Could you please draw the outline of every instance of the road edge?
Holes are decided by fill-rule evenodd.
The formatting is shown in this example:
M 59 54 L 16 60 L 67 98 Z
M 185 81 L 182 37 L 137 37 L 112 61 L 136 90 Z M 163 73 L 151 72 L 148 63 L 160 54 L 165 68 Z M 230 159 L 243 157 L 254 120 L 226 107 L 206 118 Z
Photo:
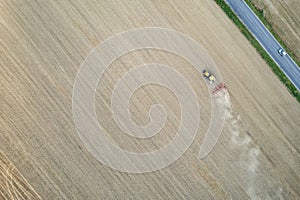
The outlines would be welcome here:
M 277 34 L 272 25 L 269 21 L 264 15 L 264 9 L 260 9 L 250 0 L 244 0 L 245 2 L 248 6 L 256 15 L 258 17 L 268 30 L 279 43 L 285 50 L 288 54 L 298 66 L 299 68 L 300 64 L 300 61 L 292 50 L 289 48 L 287 46 L 278 34 Z
M 238 17 L 226 2 L 225 0 L 214 0 L 218 6 L 222 9 L 229 18 L 237 27 L 241 32 L 247 39 L 269 66 L 279 79 L 286 87 L 290 93 L 294 96 L 299 103 L 300 103 L 300 94 L 298 90 L 286 76 L 284 73 L 276 63 L 271 57 L 265 50 L 253 35 Z M 254 11 L 255 15 L 257 15 Z

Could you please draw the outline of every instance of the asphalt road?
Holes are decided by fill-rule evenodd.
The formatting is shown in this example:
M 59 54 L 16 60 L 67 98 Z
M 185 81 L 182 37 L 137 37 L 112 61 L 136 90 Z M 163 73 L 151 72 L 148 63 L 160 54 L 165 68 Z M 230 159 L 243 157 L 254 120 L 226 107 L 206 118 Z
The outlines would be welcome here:
M 242 0 L 226 0 L 228 4 L 235 13 L 254 36 L 267 52 L 273 59 L 289 79 L 300 92 L 300 69 L 297 65 L 289 55 L 281 56 L 278 52 L 279 49 L 282 48 L 279 43 L 268 30 L 260 20 L 246 3 Z

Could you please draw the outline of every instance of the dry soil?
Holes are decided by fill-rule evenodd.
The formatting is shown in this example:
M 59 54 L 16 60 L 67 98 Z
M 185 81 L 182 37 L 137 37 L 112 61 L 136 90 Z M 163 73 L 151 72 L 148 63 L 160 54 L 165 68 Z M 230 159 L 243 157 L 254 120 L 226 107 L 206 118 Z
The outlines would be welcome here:
M 80 0 L 42 1 L 23 1 L 1 0 L 0 5 L 0 62 L 1 66 L 0 77 L 0 148 L 32 187 L 23 196 L 31 194 L 46 199 L 196 199 L 299 199 L 300 169 L 300 106 L 240 32 L 213 1 L 161 1 L 157 0 L 141 2 L 137 0 L 129 1 L 118 0 L 112 1 Z M 144 50 L 125 55 L 112 64 L 99 84 L 96 99 L 97 115 L 108 131 L 112 139 L 123 148 L 135 151 L 149 151 L 168 143 L 178 125 L 179 110 L 178 103 L 170 91 L 156 85 L 150 85 L 137 92 L 130 105 L 134 120 L 141 124 L 146 124 L 149 120 L 147 110 L 152 103 L 160 102 L 168 108 L 168 123 L 159 135 L 149 140 L 138 140 L 123 134 L 113 122 L 109 107 L 111 90 L 119 77 L 135 65 L 144 63 L 157 62 L 170 65 L 182 73 L 190 82 L 198 97 L 201 110 L 201 125 L 193 143 L 187 152 L 178 160 L 168 167 L 151 173 L 139 174 L 132 174 L 116 171 L 100 163 L 87 151 L 76 133 L 72 113 L 72 92 L 74 80 L 81 63 L 93 48 L 112 35 L 129 29 L 146 26 L 155 26 L 175 29 L 190 36 L 207 49 L 220 71 L 229 91 L 223 104 L 227 107 L 227 119 L 221 138 L 211 153 L 203 161 L 196 158 L 210 119 L 210 104 L 208 91 L 200 74 L 186 61 L 179 57 L 166 52 L 151 50 Z M 1 195 L 8 199 L 9 188 L 2 187 Z M 12 174 L 3 167 L 0 172 L 6 176 Z M 0 178 L 0 185 L 6 185 L 7 180 Z M 144 104 L 139 98 L 145 98 Z

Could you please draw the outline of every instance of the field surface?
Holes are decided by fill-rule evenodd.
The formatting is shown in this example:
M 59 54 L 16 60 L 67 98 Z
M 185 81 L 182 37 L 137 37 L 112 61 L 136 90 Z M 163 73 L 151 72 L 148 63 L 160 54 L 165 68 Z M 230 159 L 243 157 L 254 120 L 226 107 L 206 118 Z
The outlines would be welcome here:
M 300 105 L 288 92 L 246 39 L 213 1 L 152 1 L 98 1 L 94 0 L 54 1 L 20 1 L 0 0 L 0 67 L 0 150 L 4 153 L 0 155 L 0 198 L 11 199 L 10 191 L 15 191 L 24 198 L 61 199 L 200 199 L 299 199 L 300 169 Z M 141 88 L 134 93 L 129 105 L 133 120 L 140 125 L 146 125 L 149 121 L 148 110 L 152 104 L 159 103 L 163 105 L 168 115 L 166 124 L 159 134 L 149 139 L 138 139 L 124 134 L 114 122 L 110 104 L 112 91 L 119 78 L 135 66 L 147 63 L 159 63 L 167 65 L 175 69 L 187 79 L 197 95 L 201 113 L 200 126 L 194 141 L 182 157 L 166 168 L 150 173 L 134 174 L 116 171 L 102 164 L 87 151 L 76 132 L 72 111 L 72 95 L 75 78 L 81 64 L 90 52 L 99 44 L 111 36 L 129 29 L 152 26 L 174 29 L 191 37 L 205 48 L 218 67 L 229 92 L 225 94 L 225 101 L 220 103 L 227 108 L 224 130 L 217 144 L 211 153 L 202 160 L 198 160 L 198 152 L 209 124 L 211 112 L 209 93 L 201 74 L 188 62 L 180 57 L 164 51 L 151 49 L 132 52 L 121 57 L 111 64 L 98 84 L 95 107 L 98 118 L 111 139 L 123 149 L 136 152 L 144 152 L 153 151 L 169 143 L 179 126 L 180 114 L 179 104 L 172 92 L 157 84 L 151 84 Z

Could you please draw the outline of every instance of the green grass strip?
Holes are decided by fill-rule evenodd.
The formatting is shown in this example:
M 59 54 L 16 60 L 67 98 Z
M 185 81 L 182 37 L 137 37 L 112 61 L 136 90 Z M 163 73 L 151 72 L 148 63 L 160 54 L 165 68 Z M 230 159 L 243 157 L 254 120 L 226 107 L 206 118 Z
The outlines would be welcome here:
M 273 60 L 269 55 L 259 43 L 251 33 L 239 19 L 231 9 L 226 3 L 224 0 L 215 0 L 215 1 L 222 9 L 226 14 L 233 22 L 239 29 L 242 33 L 249 41 L 256 50 L 271 68 L 274 73 L 278 76 L 281 82 L 283 82 L 288 89 L 291 94 L 300 102 L 300 94 L 296 88 L 285 75 Z

